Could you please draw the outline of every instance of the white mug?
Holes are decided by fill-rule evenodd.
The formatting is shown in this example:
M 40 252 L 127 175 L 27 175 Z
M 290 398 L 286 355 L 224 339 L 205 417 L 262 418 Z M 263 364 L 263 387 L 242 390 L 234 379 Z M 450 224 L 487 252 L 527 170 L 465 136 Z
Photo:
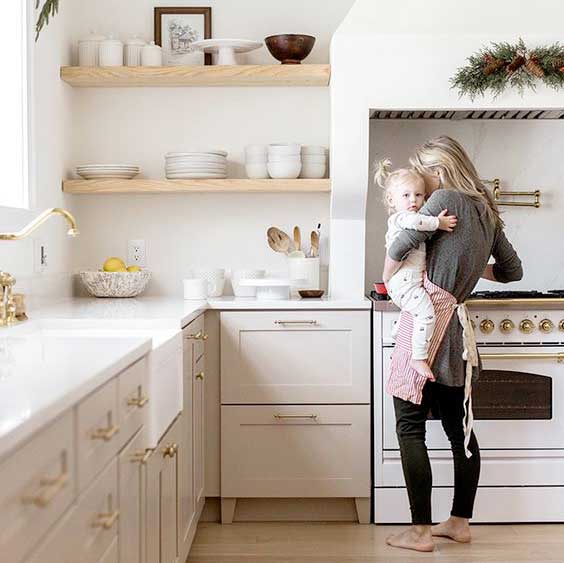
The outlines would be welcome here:
M 192 278 L 183 280 L 184 294 L 184 300 L 202 300 L 207 299 L 208 295 L 208 280 L 201 278 Z
M 225 281 L 225 269 L 197 269 L 190 272 L 188 278 L 197 278 L 206 280 L 208 284 L 207 289 L 207 297 L 220 297 L 223 293 Z

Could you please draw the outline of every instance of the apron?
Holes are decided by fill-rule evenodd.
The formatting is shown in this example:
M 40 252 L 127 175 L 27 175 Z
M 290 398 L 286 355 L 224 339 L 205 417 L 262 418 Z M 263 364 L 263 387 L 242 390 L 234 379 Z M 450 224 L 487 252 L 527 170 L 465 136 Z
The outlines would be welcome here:
M 453 295 L 431 282 L 425 273 L 423 282 L 423 286 L 429 295 L 435 311 L 436 323 L 429 347 L 429 365 L 432 365 L 455 310 L 463 330 L 463 358 L 466 363 L 464 394 L 464 445 L 466 456 L 471 457 L 468 447 L 473 425 L 472 401 L 471 392 L 473 368 L 478 366 L 478 356 L 474 332 L 465 303 L 458 303 Z M 395 346 L 391 359 L 390 372 L 385 391 L 393 396 L 418 405 L 421 404 L 423 389 L 428 379 L 411 367 L 411 343 L 413 328 L 413 319 L 410 313 L 401 311 L 399 320 Z

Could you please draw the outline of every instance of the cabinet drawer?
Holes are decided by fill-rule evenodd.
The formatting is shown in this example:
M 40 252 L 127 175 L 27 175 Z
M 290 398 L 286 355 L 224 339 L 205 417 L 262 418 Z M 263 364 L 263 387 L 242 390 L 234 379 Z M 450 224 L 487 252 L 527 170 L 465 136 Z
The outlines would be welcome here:
M 106 557 L 108 561 L 116 561 L 115 552 L 112 544 L 116 543 L 118 531 L 117 461 L 115 459 L 98 477 L 78 500 L 76 506 L 68 512 L 62 520 L 34 552 L 33 556 L 29 559 L 29 563 L 99 563 Z
M 147 360 L 144 358 L 120 374 L 118 381 L 119 407 L 119 440 L 120 448 L 127 443 L 145 422 L 149 399 L 147 385 Z
M 118 380 L 114 378 L 93 393 L 78 405 L 77 410 L 78 477 L 79 491 L 83 490 L 100 470 L 116 455 L 119 449 L 119 421 L 118 398 Z
M 368 405 L 302 405 L 298 406 L 221 406 L 221 497 L 370 497 L 370 409 Z
M 207 340 L 207 336 L 205 332 L 204 319 L 204 315 L 201 315 L 187 326 L 183 331 L 185 343 L 192 344 L 193 361 L 195 362 L 205 353 L 205 341 Z
M 0 466 L 0 550 L 2 560 L 14 563 L 20 562 L 53 523 L 57 521 L 74 499 L 76 479 L 73 426 L 73 415 L 70 411 L 34 436 L 28 443 L 17 450 Z
M 282 311 L 278 312 L 221 312 L 221 404 L 280 403 L 368 403 L 370 394 L 370 315 L 368 311 L 343 312 L 321 311 Z

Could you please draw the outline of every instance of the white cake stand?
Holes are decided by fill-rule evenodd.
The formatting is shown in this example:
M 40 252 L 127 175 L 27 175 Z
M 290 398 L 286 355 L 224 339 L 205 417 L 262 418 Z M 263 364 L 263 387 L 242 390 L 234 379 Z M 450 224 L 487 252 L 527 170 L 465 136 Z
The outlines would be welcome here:
M 295 280 L 268 278 L 264 278 L 262 279 L 242 279 L 239 281 L 239 285 L 245 287 L 256 287 L 257 292 L 256 297 L 257 300 L 280 300 L 289 299 L 290 295 L 290 285 L 295 282 L 302 283 L 307 281 L 305 280 Z
M 235 53 L 239 53 L 248 52 L 260 48 L 264 43 L 252 40 L 232 39 L 207 39 L 198 41 L 191 42 L 191 47 L 203 52 L 217 54 L 216 65 L 236 65 L 238 64 L 235 58 Z

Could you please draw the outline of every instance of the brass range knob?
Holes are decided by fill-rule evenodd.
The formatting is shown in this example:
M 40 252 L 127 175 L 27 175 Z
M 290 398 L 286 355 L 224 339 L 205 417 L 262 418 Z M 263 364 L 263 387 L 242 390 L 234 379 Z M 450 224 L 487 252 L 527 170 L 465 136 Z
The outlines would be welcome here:
M 489 319 L 486 319 L 480 322 L 480 329 L 482 333 L 490 334 L 495 329 L 495 325 L 493 321 Z
M 176 443 L 173 443 L 163 448 L 163 457 L 174 457 L 177 453 L 178 451 L 178 447 Z
M 552 321 L 548 319 L 542 319 L 539 324 L 539 328 L 542 332 L 547 333 L 551 332 L 554 328 L 554 325 Z
M 526 319 L 522 320 L 519 326 L 520 331 L 526 334 L 528 334 L 532 333 L 535 327 L 535 324 L 529 319 Z
M 505 319 L 501 321 L 500 326 L 500 331 L 503 333 L 508 333 L 512 331 L 515 327 L 515 324 L 509 319 Z

